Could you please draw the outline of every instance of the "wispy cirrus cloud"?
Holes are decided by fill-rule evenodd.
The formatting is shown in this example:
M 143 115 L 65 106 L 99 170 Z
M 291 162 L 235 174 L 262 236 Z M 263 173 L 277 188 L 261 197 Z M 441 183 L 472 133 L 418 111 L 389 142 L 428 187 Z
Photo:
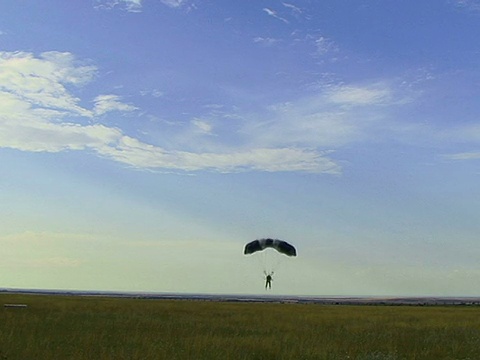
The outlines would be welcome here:
M 310 95 L 299 98 L 294 101 L 270 105 L 263 113 L 250 115 L 241 131 L 253 142 L 267 144 L 271 146 L 293 146 L 328 149 L 334 149 L 350 143 L 366 140 L 371 129 L 382 125 L 381 120 L 387 118 L 386 109 L 388 105 L 393 105 L 396 101 L 392 88 L 387 82 L 362 85 L 342 85 L 328 86 Z
M 334 61 L 338 60 L 340 56 L 345 57 L 340 47 L 334 40 L 327 36 L 323 34 L 315 32 L 311 32 L 307 33 L 301 31 L 295 30 L 290 35 L 289 41 L 298 46 L 306 46 L 304 51 L 308 52 L 311 57 L 315 59 L 319 59 L 324 60 L 328 59 Z
M 282 2 L 282 5 L 288 9 L 295 15 L 299 15 L 303 13 L 302 9 L 290 3 L 288 3 Z
M 178 8 L 185 5 L 188 2 L 185 0 L 160 0 L 162 3 L 172 8 Z
M 268 37 L 262 37 L 258 36 L 253 39 L 253 41 L 254 43 L 261 44 L 265 46 L 272 46 L 282 41 L 279 39 Z
M 291 147 L 285 148 L 255 148 L 248 150 L 217 153 L 196 153 L 176 150 L 168 151 L 152 145 L 146 144 L 132 137 L 123 136 L 114 147 L 106 147 L 101 150 L 101 154 L 123 163 L 136 167 L 155 169 L 167 169 L 189 171 L 210 170 L 224 173 L 248 171 L 264 171 L 268 172 L 289 171 L 335 174 L 339 174 L 341 170 L 340 166 L 327 157 L 328 153 Z
M 130 12 L 141 12 L 142 8 L 142 0 L 95 0 L 95 5 L 93 6 L 97 9 L 103 9 L 110 10 L 108 9 L 118 8 Z
M 182 9 L 188 12 L 192 11 L 197 9 L 197 6 L 195 2 L 190 0 L 160 0 L 163 4 L 173 9 Z
M 448 154 L 443 155 L 443 159 L 444 158 L 448 160 L 479 160 L 480 158 L 480 151 L 475 151 L 473 152 L 464 152 L 460 153 Z
M 480 13 L 480 0 L 451 0 L 451 2 L 457 9 L 470 12 L 479 13 Z
M 354 106 L 363 105 L 374 105 L 387 104 L 390 102 L 392 94 L 392 90 L 387 86 L 383 84 L 374 84 L 366 86 L 355 86 L 349 85 L 337 86 L 326 93 L 326 98 L 329 102 Z
M 443 141 L 461 143 L 475 149 L 476 150 L 458 152 L 447 154 L 443 154 L 442 157 L 447 160 L 457 161 L 480 160 L 480 152 L 479 148 L 480 142 L 480 125 L 476 124 L 464 124 L 451 129 L 438 130 L 436 133 L 438 138 Z
M 311 39 L 313 40 L 314 48 L 315 46 L 314 56 L 323 56 L 329 53 L 339 52 L 338 46 L 331 40 L 323 36 L 318 36 L 318 37 Z
M 22 52 L 0 52 L 0 147 L 32 152 L 58 152 L 67 150 L 88 151 L 124 164 L 141 169 L 170 169 L 186 171 L 208 170 L 222 172 L 249 171 L 302 171 L 334 174 L 340 172 L 340 167 L 328 157 L 328 153 L 295 146 L 291 144 L 280 147 L 261 146 L 237 149 L 230 147 L 222 151 L 200 152 L 185 151 L 179 148 L 168 150 L 142 141 L 126 134 L 124 130 L 100 124 L 90 124 L 91 120 L 101 121 L 97 117 L 114 111 L 123 112 L 130 112 L 135 109 L 133 105 L 122 103 L 117 95 L 97 95 L 94 99 L 95 105 L 90 110 L 80 104 L 89 102 L 72 95 L 74 89 L 94 80 L 97 70 L 95 66 L 79 62 L 71 53 L 50 52 L 41 54 L 37 57 L 30 53 Z M 203 134 L 210 135 L 213 129 L 209 123 L 202 120 L 192 124 Z
M 289 21 L 283 17 L 279 16 L 277 12 L 278 11 L 273 10 L 269 8 L 263 8 L 263 11 L 269 15 L 270 16 L 285 23 L 285 24 L 289 24 Z
M 99 9 L 109 10 L 115 8 L 134 13 L 142 12 L 143 0 L 94 0 L 95 2 L 94 8 Z M 161 3 L 171 8 L 185 8 L 191 10 L 195 8 L 194 4 L 187 0 L 160 0 Z

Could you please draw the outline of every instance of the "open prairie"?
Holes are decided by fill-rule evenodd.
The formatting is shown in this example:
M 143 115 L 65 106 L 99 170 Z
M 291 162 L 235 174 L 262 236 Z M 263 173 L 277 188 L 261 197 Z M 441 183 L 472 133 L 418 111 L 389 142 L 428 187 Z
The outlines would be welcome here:
M 27 308 L 4 307 L 0 308 L 0 359 L 233 359 L 373 359 L 436 359 L 480 359 L 480 306 L 372 306 L 260 303 L 135 299 L 122 298 L 12 294 L 0 294 L 1 304 L 27 304 Z

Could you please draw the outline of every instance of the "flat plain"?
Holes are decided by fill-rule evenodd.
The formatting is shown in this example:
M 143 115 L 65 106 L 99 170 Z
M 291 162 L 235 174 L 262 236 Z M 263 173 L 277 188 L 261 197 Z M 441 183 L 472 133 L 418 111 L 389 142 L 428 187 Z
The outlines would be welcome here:
M 278 359 L 356 359 L 360 360 L 433 359 L 480 359 L 480 306 L 339 305 L 205 301 L 125 298 L 93 296 L 75 296 L 0 294 L 0 304 L 24 304 L 28 307 L 1 307 L 0 312 L 0 359 L 232 359 L 257 360 Z

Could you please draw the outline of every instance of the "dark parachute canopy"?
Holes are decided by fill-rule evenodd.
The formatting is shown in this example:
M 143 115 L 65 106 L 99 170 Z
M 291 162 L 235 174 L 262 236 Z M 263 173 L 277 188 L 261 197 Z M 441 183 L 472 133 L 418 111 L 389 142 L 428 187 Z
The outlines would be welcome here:
M 296 256 L 297 254 L 295 247 L 285 241 L 277 239 L 264 238 L 262 239 L 258 239 L 251 242 L 245 245 L 244 254 L 252 254 L 258 251 L 261 251 L 267 248 L 272 248 L 285 255 L 290 256 Z

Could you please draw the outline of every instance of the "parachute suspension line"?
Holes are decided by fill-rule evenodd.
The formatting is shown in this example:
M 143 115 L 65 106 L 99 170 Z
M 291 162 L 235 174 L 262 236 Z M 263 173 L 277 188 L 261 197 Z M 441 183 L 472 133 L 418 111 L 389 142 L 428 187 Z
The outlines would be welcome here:
M 271 249 L 267 249 L 263 251 L 256 254 L 252 257 L 254 258 L 258 268 L 260 269 L 265 276 L 274 272 L 279 268 L 281 264 L 285 262 L 288 257 L 282 254 L 278 253 Z
M 264 273 L 268 273 L 271 271 L 270 266 L 269 255 L 267 251 L 264 251 L 260 253 L 260 255 L 262 258 L 263 265 L 263 269 Z
M 258 268 L 259 268 L 264 272 L 268 271 L 267 270 L 266 259 L 266 254 L 262 252 L 263 253 L 260 253 L 255 256 L 253 256 L 255 259 L 257 263 Z
M 264 252 L 260 252 L 251 257 L 253 262 L 252 264 L 257 270 L 262 279 L 264 278 L 264 273 L 266 277 L 266 275 L 268 271 L 272 271 L 267 268 L 269 267 L 267 261 L 267 254 Z
M 284 263 L 287 258 L 287 256 L 280 254 L 274 254 L 274 256 L 272 256 L 272 262 L 270 266 L 272 272 L 277 270 L 280 266 L 280 265 Z
M 273 273 L 276 269 L 277 269 L 280 258 L 284 256 L 271 249 L 267 249 L 262 253 L 264 253 L 265 261 L 266 272 L 269 274 Z

